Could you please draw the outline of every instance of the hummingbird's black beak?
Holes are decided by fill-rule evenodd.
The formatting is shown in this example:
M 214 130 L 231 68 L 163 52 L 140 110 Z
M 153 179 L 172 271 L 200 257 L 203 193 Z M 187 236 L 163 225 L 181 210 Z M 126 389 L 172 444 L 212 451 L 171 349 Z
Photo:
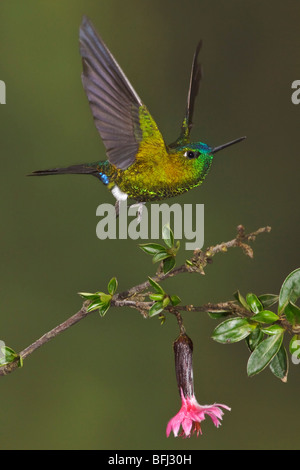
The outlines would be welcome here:
M 214 154 L 225 148 L 240 142 L 247 138 L 244 136 L 224 144 L 214 148 L 213 147 L 212 151 L 209 153 Z

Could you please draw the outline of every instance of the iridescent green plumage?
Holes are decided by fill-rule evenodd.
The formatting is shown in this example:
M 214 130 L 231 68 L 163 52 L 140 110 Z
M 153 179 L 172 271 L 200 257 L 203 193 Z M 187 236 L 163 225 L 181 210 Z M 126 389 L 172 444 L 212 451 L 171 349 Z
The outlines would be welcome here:
M 109 188 L 118 201 L 128 197 L 140 202 L 160 200 L 181 194 L 200 185 L 209 171 L 214 153 L 243 139 L 241 138 L 219 147 L 213 148 L 201 142 L 190 143 L 190 137 L 195 99 L 198 92 L 201 75 L 201 68 L 197 60 L 202 43 L 198 44 L 194 57 L 191 74 L 186 110 L 179 138 L 171 144 L 167 145 L 151 115 L 89 20 L 84 16 L 80 29 L 80 48 L 83 64 L 82 82 L 88 98 L 96 126 L 105 146 L 108 160 L 104 161 L 34 172 L 33 175 L 65 174 L 70 173 L 94 175 Z

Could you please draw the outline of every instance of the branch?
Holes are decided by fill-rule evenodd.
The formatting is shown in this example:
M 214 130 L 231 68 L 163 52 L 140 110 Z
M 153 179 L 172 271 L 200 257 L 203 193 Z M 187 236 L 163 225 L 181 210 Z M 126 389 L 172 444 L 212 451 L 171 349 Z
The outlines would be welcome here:
M 200 250 L 195 250 L 191 261 L 176 268 L 166 274 L 160 273 L 152 278 L 156 281 L 162 281 L 168 278 L 174 277 L 182 273 L 199 273 L 204 274 L 204 267 L 208 264 L 212 262 L 212 257 L 219 252 L 226 252 L 229 248 L 240 247 L 247 256 L 253 257 L 253 250 L 246 242 L 254 241 L 257 235 L 261 233 L 270 232 L 271 228 L 267 226 L 259 229 L 247 235 L 242 224 L 237 227 L 237 235 L 234 239 L 211 247 L 204 251 Z M 45 334 L 33 343 L 19 353 L 19 357 L 14 361 L 0 367 L 0 376 L 6 375 L 14 371 L 19 365 L 20 358 L 25 359 L 37 349 L 64 331 L 88 316 L 91 312 L 86 311 L 90 301 L 85 301 L 79 311 L 68 319 Z M 148 317 L 148 312 L 154 302 L 145 302 L 144 298 L 148 293 L 140 294 L 151 286 L 148 280 L 112 297 L 110 305 L 113 307 L 123 307 L 125 306 L 137 309 L 144 317 Z M 179 311 L 200 312 L 216 312 L 226 310 L 239 315 L 245 316 L 250 313 L 238 306 L 233 302 L 227 302 L 216 304 L 208 304 L 196 307 L 189 305 L 182 306 L 177 304 L 176 308 L 168 306 L 164 309 L 176 316 L 181 332 L 183 332 L 184 328 Z
M 62 323 L 51 330 L 45 334 L 33 343 L 19 353 L 19 355 L 23 360 L 31 354 L 37 349 L 45 344 L 56 336 L 80 321 L 92 312 L 87 312 L 86 307 L 86 301 L 80 310 L 75 314 Z M 0 367 L 0 376 L 7 375 L 18 367 L 19 360 L 18 357 L 15 361 Z
M 245 254 L 253 259 L 253 251 L 251 247 L 247 244 L 245 242 L 255 241 L 257 235 L 263 233 L 267 233 L 271 231 L 271 227 L 268 226 L 260 228 L 254 232 L 249 234 L 245 234 L 245 229 L 241 224 L 237 228 L 238 233 L 236 238 L 228 242 L 224 242 L 220 244 L 214 246 L 209 249 L 213 255 L 219 252 L 226 252 L 228 248 L 237 247 L 242 248 Z
M 190 264 L 184 264 L 174 269 L 166 274 L 160 273 L 153 277 L 153 280 L 157 282 L 170 278 L 183 273 L 199 273 L 204 274 L 204 267 L 212 262 L 212 257 L 216 254 L 221 252 L 225 253 L 229 248 L 238 247 L 242 248 L 245 254 L 253 259 L 253 249 L 247 244 L 245 242 L 255 241 L 257 235 L 263 233 L 267 233 L 271 231 L 271 227 L 268 226 L 260 228 L 254 232 L 245 235 L 245 229 L 241 224 L 237 228 L 237 235 L 235 239 L 210 247 L 206 251 L 199 250 L 195 250 Z M 126 299 L 142 292 L 150 286 L 150 284 L 148 280 L 136 286 L 135 286 L 128 290 L 116 295 L 114 300 Z
M 212 303 L 208 303 L 201 306 L 185 305 L 176 305 L 176 309 L 171 306 L 167 306 L 163 309 L 172 313 L 176 310 L 184 311 L 189 312 L 201 312 L 205 313 L 209 312 L 220 313 L 225 311 L 240 316 L 251 316 L 250 312 L 233 301 L 227 301 L 214 304 Z M 153 304 L 152 301 L 143 302 L 145 301 L 123 300 L 118 300 L 113 298 L 111 302 L 111 307 L 127 307 L 136 309 L 140 311 L 144 317 L 148 317 L 148 312 Z

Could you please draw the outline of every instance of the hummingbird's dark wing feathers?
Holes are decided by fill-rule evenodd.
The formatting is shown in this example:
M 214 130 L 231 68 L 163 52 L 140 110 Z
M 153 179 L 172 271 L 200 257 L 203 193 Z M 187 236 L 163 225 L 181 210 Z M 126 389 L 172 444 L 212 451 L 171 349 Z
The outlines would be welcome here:
M 139 149 L 139 145 L 143 138 L 143 131 L 141 125 L 141 106 L 145 112 L 146 108 L 112 55 L 98 34 L 88 18 L 84 17 L 80 28 L 80 48 L 83 64 L 82 82 L 89 101 L 96 126 L 104 143 L 109 161 L 118 168 L 124 170 L 134 163 Z
M 197 46 L 194 56 L 192 66 L 189 87 L 187 101 L 186 113 L 182 124 L 181 133 L 178 139 L 173 143 L 168 146 L 171 147 L 175 147 L 179 145 L 183 145 L 190 142 L 190 133 L 193 123 L 192 121 L 193 117 L 195 100 L 198 93 L 201 79 L 203 75 L 202 70 L 201 64 L 198 63 L 198 57 L 200 50 L 202 46 L 202 41 L 200 41 Z
M 100 134 L 105 146 L 109 161 L 121 169 L 125 169 L 134 162 L 139 145 L 135 129 L 139 126 L 139 108 L 142 102 L 129 83 L 124 74 L 88 19 L 84 16 L 80 29 L 80 48 L 83 64 L 82 82 L 90 104 L 96 127 Z
M 198 63 L 198 57 L 200 50 L 202 46 L 202 41 L 200 41 L 197 46 L 194 56 L 191 74 L 190 80 L 190 84 L 188 94 L 187 106 L 186 115 L 182 128 L 182 132 L 186 132 L 186 126 L 187 126 L 189 134 L 192 127 L 192 123 L 194 108 L 195 100 L 199 90 L 200 83 L 202 76 L 202 69 L 201 64 Z M 186 125 L 184 124 L 186 120 Z

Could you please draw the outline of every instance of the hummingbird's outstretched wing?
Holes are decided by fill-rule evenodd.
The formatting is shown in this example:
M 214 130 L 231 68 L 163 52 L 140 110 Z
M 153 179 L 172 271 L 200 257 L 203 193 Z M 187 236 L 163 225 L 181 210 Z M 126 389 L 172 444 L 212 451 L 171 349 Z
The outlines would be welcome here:
M 192 66 L 189 86 L 186 111 L 184 119 L 182 124 L 181 133 L 178 139 L 173 143 L 168 146 L 171 147 L 175 147 L 179 145 L 183 145 L 190 142 L 190 138 L 189 140 L 190 133 L 193 123 L 192 121 L 193 117 L 194 108 L 195 100 L 199 90 L 200 81 L 202 77 L 202 69 L 201 64 L 198 63 L 198 57 L 200 50 L 202 46 L 202 41 L 200 41 L 197 46 L 194 56 Z
M 82 82 L 89 101 L 96 126 L 104 143 L 109 161 L 118 168 L 124 170 L 134 163 L 139 150 L 141 141 L 144 149 L 149 141 L 149 147 L 153 139 L 157 145 L 165 148 L 164 140 L 149 112 L 135 91 L 122 70 L 104 43 L 87 17 L 83 17 L 80 29 L 80 48 L 83 64 Z

